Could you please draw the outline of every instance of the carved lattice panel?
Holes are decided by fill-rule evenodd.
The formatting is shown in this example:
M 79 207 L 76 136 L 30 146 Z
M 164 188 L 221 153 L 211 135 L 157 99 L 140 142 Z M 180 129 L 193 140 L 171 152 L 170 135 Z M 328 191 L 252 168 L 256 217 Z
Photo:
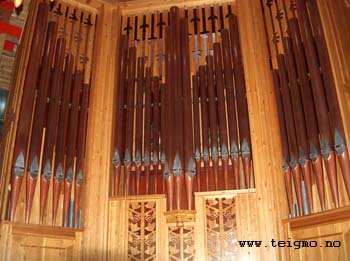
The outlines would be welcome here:
M 128 221 L 128 260 L 156 260 L 156 202 L 151 201 L 149 202 L 130 202 L 128 210 L 129 214 Z
M 207 244 L 207 255 L 210 260 L 235 260 L 237 256 L 237 229 L 236 224 L 235 203 L 234 198 L 217 198 L 213 199 L 206 199 L 206 222 Z
M 178 260 L 194 260 L 195 253 L 194 236 L 194 227 L 192 226 L 180 227 L 174 226 L 170 226 L 169 229 L 169 260 L 175 261 Z

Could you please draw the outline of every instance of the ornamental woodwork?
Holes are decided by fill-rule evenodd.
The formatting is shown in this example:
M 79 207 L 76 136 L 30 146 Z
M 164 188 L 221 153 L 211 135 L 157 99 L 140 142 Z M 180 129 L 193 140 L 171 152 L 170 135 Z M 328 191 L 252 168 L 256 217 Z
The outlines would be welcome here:
M 28 256 L 53 259 L 64 254 L 67 259 L 88 260 L 229 260 L 233 257 L 246 260 L 305 259 L 309 258 L 328 259 L 332 257 L 348 258 L 348 243 L 337 252 L 329 248 L 296 250 L 270 247 L 252 248 L 237 247 L 238 240 L 317 240 L 349 241 L 347 214 L 349 202 L 347 193 L 346 154 L 339 154 L 339 140 L 348 141 L 349 101 L 348 27 L 347 4 L 342 0 L 327 1 L 323 0 L 294 1 L 282 0 L 191 1 L 131 0 L 121 2 L 97 0 L 58 0 L 39 20 L 47 18 L 47 22 L 36 26 L 40 0 L 32 0 L 18 50 L 9 97 L 9 106 L 5 116 L 4 137 L 0 150 L 1 260 L 22 259 Z M 43 68 L 48 70 L 47 79 L 55 76 L 62 81 L 59 92 L 64 92 L 64 79 L 72 84 L 81 77 L 82 83 L 66 104 L 60 96 L 54 125 L 61 138 L 51 139 L 49 110 L 55 99 L 51 94 L 56 84 L 49 82 L 46 103 L 39 89 Z M 317 105 L 306 111 L 302 97 L 298 104 L 293 87 L 309 81 L 312 101 L 316 104 L 317 98 L 314 90 L 316 73 L 320 73 L 322 90 L 326 92 L 327 109 L 320 115 Z M 302 56 L 308 73 L 301 74 L 300 63 L 295 64 L 295 78 L 289 57 L 298 60 L 292 33 L 295 19 L 298 23 L 303 50 L 313 42 L 319 65 L 317 70 L 311 71 L 310 57 Z M 63 60 L 61 66 L 55 66 L 55 56 L 46 68 L 43 55 L 32 55 L 36 40 L 43 49 L 51 34 L 55 53 L 60 39 L 66 37 L 66 47 L 62 47 Z M 51 175 L 46 195 L 42 174 L 46 143 L 50 145 Z M 56 183 L 55 166 L 59 160 L 58 151 L 63 151 L 63 183 Z M 317 165 L 313 163 L 308 151 L 312 136 L 320 147 Z M 324 144 L 318 138 L 327 136 L 326 128 L 331 132 L 330 158 L 322 158 Z M 303 139 L 300 114 L 304 117 L 307 145 L 302 147 L 310 164 L 303 165 L 300 143 Z M 39 106 L 46 109 L 43 126 L 36 132 L 36 110 Z M 313 109 L 316 116 L 316 137 L 308 128 L 313 119 L 306 117 Z M 58 128 L 61 112 L 68 111 L 66 128 Z M 304 25 L 307 18 L 311 23 L 312 38 L 306 34 Z M 78 166 L 82 166 L 83 183 L 78 188 Z M 330 120 L 328 128 L 319 127 L 319 118 Z M 25 148 L 17 166 L 18 143 Z M 28 85 L 34 83 L 28 103 Z M 22 174 L 24 182 L 20 182 L 13 174 Z M 333 84 L 323 84 L 329 81 L 329 72 L 334 78 Z M 323 179 L 316 179 L 314 174 L 323 172 Z M 337 127 L 342 139 L 334 139 Z M 89 90 L 83 103 L 82 90 Z M 91 15 L 89 37 L 87 33 L 89 15 Z M 81 23 L 83 38 L 77 37 Z M 292 48 L 288 48 L 286 38 L 290 37 Z M 306 13 L 300 7 L 301 2 L 306 4 Z M 3 221 L 12 217 L 16 223 Z M 25 138 L 18 140 L 24 129 Z M 38 39 L 35 31 L 43 31 Z M 329 55 L 319 54 L 323 48 Z M 34 171 L 37 160 L 40 170 Z M 81 230 L 70 227 L 80 224 Z M 81 124 L 82 107 L 85 118 Z M 276 97 L 282 93 L 279 105 Z M 290 121 L 280 121 L 281 115 Z M 284 97 L 290 96 L 289 106 Z M 58 227 L 48 228 L 53 222 Z

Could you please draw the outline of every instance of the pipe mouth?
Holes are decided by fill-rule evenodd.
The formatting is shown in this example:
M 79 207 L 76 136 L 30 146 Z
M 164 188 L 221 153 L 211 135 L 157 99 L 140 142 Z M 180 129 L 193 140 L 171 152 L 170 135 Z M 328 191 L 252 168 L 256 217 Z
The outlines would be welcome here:
M 337 128 L 335 131 L 335 135 L 334 139 L 335 143 L 334 148 L 336 152 L 340 155 L 341 155 L 345 152 L 346 148 L 345 142 L 342 136 L 338 130 Z
M 112 163 L 115 167 L 121 164 L 120 154 L 119 154 L 118 150 L 116 150 L 113 157 L 112 162 Z
M 293 155 L 291 155 L 290 166 L 293 168 L 291 169 L 295 169 L 297 166 L 298 162 L 295 156 Z
M 288 172 L 289 167 L 288 163 L 284 160 L 283 159 L 282 165 L 282 169 L 284 173 Z
M 325 159 L 329 159 L 331 154 L 331 148 L 328 141 L 327 140 L 323 138 L 322 141 L 321 154 Z

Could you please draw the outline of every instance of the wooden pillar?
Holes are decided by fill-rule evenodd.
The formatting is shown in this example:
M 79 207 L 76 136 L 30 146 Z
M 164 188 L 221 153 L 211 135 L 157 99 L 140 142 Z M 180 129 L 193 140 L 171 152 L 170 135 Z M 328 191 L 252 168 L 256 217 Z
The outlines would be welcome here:
M 277 240 L 282 239 L 283 231 L 281 220 L 287 217 L 287 202 L 284 183 L 284 179 L 281 166 L 282 161 L 281 156 L 281 149 L 277 110 L 271 72 L 270 69 L 267 42 L 264 31 L 264 25 L 260 0 L 237 0 L 237 11 L 240 36 L 246 81 L 247 95 L 252 142 L 252 147 L 254 158 L 254 164 L 257 206 L 258 212 L 257 216 L 260 233 L 259 238 L 253 239 L 238 239 L 241 240 L 262 240 L 267 247 L 261 247 L 260 260 L 281 260 L 282 256 L 282 248 L 271 247 L 271 239 Z
M 350 21 L 350 9 L 348 1 L 340 0 L 326 1 L 328 0 L 316 0 L 318 5 L 325 36 L 329 54 L 336 87 L 345 131 L 347 140 L 348 148 L 350 144 L 350 58 L 350 29 L 349 25 Z
M 115 72 L 114 68 L 118 35 L 119 23 L 117 6 L 105 3 L 98 8 L 98 20 L 95 40 L 92 82 L 87 140 L 86 163 L 86 171 L 83 200 L 83 227 L 84 231 L 83 246 L 83 256 L 84 260 L 107 260 L 107 241 L 108 233 L 107 229 L 108 221 L 108 202 L 110 186 L 111 160 L 112 129 L 113 119 L 113 99 L 115 90 L 114 81 Z

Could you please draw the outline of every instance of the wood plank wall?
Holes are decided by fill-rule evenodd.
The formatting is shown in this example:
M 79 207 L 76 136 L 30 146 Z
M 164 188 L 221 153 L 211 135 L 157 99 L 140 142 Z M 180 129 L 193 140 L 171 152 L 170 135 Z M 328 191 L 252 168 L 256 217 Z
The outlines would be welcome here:
M 59 228 L 55 228 L 50 226 L 28 225 L 15 224 L 7 222 L 3 222 L 0 227 L 1 238 L 0 239 L 0 260 L 43 260 L 81 260 L 82 234 L 81 230 Z
M 281 219 L 287 216 L 287 208 L 283 177 L 280 166 L 281 158 L 281 148 L 276 105 L 273 89 L 273 84 L 269 68 L 268 51 L 266 45 L 266 38 L 264 34 L 264 28 L 260 0 L 254 0 L 250 1 L 238 0 L 236 4 L 238 17 L 239 30 L 241 33 L 241 42 L 243 59 L 246 81 L 247 95 L 254 161 L 256 194 L 257 200 L 257 215 L 260 239 L 266 242 L 270 241 L 272 237 L 276 239 L 284 237 L 281 224 Z M 260 249 L 260 258 L 263 260 L 281 259 L 282 250 L 270 247 Z
M 241 42 L 246 75 L 247 91 L 254 161 L 256 192 L 254 198 L 244 199 L 246 203 L 238 207 L 242 210 L 250 201 L 250 208 L 256 209 L 256 214 L 244 222 L 255 231 L 251 236 L 268 242 L 273 238 L 277 240 L 285 238 L 281 220 L 287 216 L 287 208 L 283 178 L 280 168 L 281 156 L 276 108 L 271 76 L 269 71 L 268 56 L 260 4 L 260 0 L 237 0 L 236 5 L 241 36 Z M 86 260 L 106 260 L 108 243 L 108 209 L 112 169 L 110 162 L 111 158 L 111 147 L 113 119 L 113 98 L 115 93 L 114 82 L 114 62 L 121 10 L 121 6 L 99 1 L 76 1 L 68 1 L 85 5 L 91 2 L 99 17 L 97 28 L 97 38 L 92 80 L 92 94 L 90 114 L 91 120 L 88 127 L 87 168 L 83 207 L 88 211 L 83 212 L 84 230 L 82 254 Z M 8 180 L 9 176 L 4 173 L 10 173 L 11 152 L 14 140 L 19 110 L 19 102 L 21 98 L 24 78 L 22 73 L 26 71 L 29 46 L 23 46 L 22 59 L 18 60 L 15 71 L 19 73 L 12 83 L 13 91 L 10 97 L 10 108 L 7 113 L 8 120 L 4 145 L 1 149 L 1 183 L 1 203 L 6 202 Z M 340 26 L 344 23 L 334 18 L 340 10 L 331 12 L 325 0 L 318 0 L 322 5 L 321 11 L 324 25 L 327 29 L 327 42 L 330 47 L 341 46 L 331 52 L 333 68 L 350 68 L 347 62 L 339 58 L 339 52 L 348 46 L 346 36 L 340 37 L 339 42 L 333 41 L 332 30 L 334 25 Z M 280 260 L 285 257 L 282 248 L 263 247 L 260 252 L 252 253 L 262 260 Z M 33 26 L 33 15 L 36 9 L 36 1 L 32 1 L 32 11 L 29 17 L 23 37 L 23 42 L 30 42 L 30 32 Z M 348 96 L 349 90 L 348 81 L 338 75 L 339 84 Z M 349 114 L 349 104 L 342 102 L 343 110 L 343 117 Z M 2 238 L 7 233 L 5 228 L 1 233 Z M 348 233 L 344 238 L 349 240 Z M 2 210 L 7 206 L 2 205 Z M 6 243 L 2 242 L 1 247 Z M 156 4 L 151 7 L 156 8 Z
M 285 234 L 285 241 L 290 241 L 290 246 L 285 248 L 287 255 L 287 260 L 339 260 L 349 260 L 350 254 L 350 207 L 345 208 L 341 208 L 307 217 L 302 217 L 291 220 L 284 220 Z
M 116 49 L 118 45 L 118 27 L 120 29 L 119 8 L 110 4 L 106 3 L 99 6 L 97 9 L 99 15 L 96 31 L 95 55 L 94 59 L 90 105 L 90 121 L 88 125 L 87 136 L 86 167 L 87 173 L 83 193 L 83 208 L 89 211 L 83 212 L 84 241 L 83 250 L 83 255 L 85 260 L 106 260 L 107 254 L 108 226 L 108 201 L 110 193 L 112 177 L 112 163 L 111 165 L 112 152 L 111 148 L 112 144 L 113 108 L 114 95 L 116 90 L 114 84 L 115 79 L 114 68 L 116 53 Z

